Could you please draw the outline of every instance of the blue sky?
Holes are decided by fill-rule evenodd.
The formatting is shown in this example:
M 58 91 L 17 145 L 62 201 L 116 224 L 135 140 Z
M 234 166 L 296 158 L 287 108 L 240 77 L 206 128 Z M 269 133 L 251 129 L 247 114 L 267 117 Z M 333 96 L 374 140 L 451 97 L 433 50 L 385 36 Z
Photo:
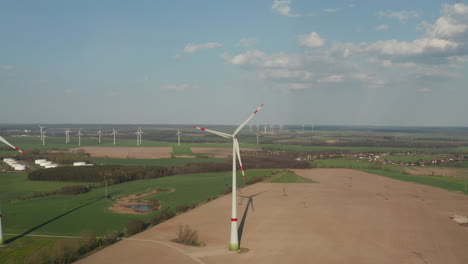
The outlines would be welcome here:
M 468 126 L 468 84 L 468 3 L 461 1 L 382 1 L 317 1 L 295 0 L 221 1 L 2 1 L 0 5 L 0 123 L 111 123 L 236 124 L 246 118 L 259 104 L 266 103 L 258 117 L 259 123 L 290 124 L 312 123 L 328 125 Z

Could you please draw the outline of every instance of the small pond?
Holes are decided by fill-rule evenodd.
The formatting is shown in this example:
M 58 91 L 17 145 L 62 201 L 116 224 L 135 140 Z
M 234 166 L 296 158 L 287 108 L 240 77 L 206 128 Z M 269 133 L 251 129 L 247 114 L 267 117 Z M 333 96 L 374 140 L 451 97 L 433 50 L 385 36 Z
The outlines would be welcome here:
M 129 204 L 125 205 L 125 206 L 136 209 L 142 211 L 151 211 L 152 209 L 152 207 L 148 205 L 142 204 Z

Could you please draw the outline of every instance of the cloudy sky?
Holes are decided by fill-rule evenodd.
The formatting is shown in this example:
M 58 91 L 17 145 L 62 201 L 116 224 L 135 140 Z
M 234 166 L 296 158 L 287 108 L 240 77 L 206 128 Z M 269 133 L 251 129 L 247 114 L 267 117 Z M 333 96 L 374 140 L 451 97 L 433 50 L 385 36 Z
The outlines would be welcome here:
M 468 3 L 464 1 L 411 0 L 323 1 L 293 0 L 224 1 L 214 0 L 134 1 L 92 0 L 74 1 L 28 1 L 0 0 L 0 123 L 114 123 L 233 124 L 241 122 L 260 104 L 266 104 L 258 116 L 259 123 L 289 124 L 358 125 L 455 126 L 468 126 Z

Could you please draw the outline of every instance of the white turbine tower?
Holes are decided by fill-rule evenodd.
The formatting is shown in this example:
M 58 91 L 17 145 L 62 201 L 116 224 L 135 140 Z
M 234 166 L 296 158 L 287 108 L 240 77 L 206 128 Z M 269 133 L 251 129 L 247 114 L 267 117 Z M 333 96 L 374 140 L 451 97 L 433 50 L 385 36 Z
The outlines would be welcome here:
M 250 134 L 252 131 L 252 122 L 250 122 L 249 124 L 250 130 Z
M 264 131 L 266 134 L 267 130 L 267 125 L 264 125 Z
M 115 146 L 116 143 L 116 135 L 117 133 L 115 129 L 113 127 L 113 132 L 110 134 L 113 135 L 113 142 Z
M 81 129 L 79 129 L 79 131 L 77 135 L 78 135 L 79 139 L 79 146 L 81 146 L 81 136 L 84 134 L 81 133 Z
M 98 142 L 101 143 L 101 137 L 103 133 L 102 132 L 100 128 L 99 129 L 97 133 L 98 135 Z
M 262 135 L 258 133 L 256 134 L 257 138 L 257 145 L 259 145 L 259 137 Z
M 259 124 L 257 120 L 256 127 L 258 133 L 259 131 Z
M 237 138 L 238 134 L 241 130 L 254 116 L 264 105 L 263 104 L 255 110 L 252 115 L 237 128 L 232 135 L 221 132 L 216 131 L 198 127 L 194 126 L 194 128 L 212 133 L 225 138 L 231 138 L 233 141 L 233 146 L 232 177 L 232 194 L 231 229 L 229 251 L 239 251 L 239 245 L 237 225 L 237 213 L 236 200 L 237 196 L 236 191 L 237 188 L 236 183 L 236 156 L 237 156 L 244 180 L 245 182 L 245 177 L 244 168 L 241 161 L 240 154 L 239 144 Z
M 43 128 L 45 128 L 45 126 L 43 127 L 39 125 L 40 131 L 40 139 L 42 143 L 43 139 L 43 135 L 44 131 L 43 133 Z
M 140 126 L 139 130 L 139 134 L 140 132 L 139 137 L 139 143 L 141 146 L 142 142 L 142 134 L 144 133 L 141 128 Z
M 45 133 L 48 131 L 44 130 L 42 133 L 42 138 L 43 146 L 45 146 L 46 142 L 46 137 Z
M 138 128 L 136 133 L 135 133 L 137 137 L 136 139 L 137 143 L 137 146 L 141 145 L 140 144 L 140 134 L 141 136 L 140 128 Z
M 181 133 L 179 129 L 176 130 L 179 131 L 175 134 L 178 136 L 178 146 L 180 146 L 180 136 L 182 135 L 182 131 Z
M 2 137 L 0 135 L 0 141 L 11 147 L 17 151 L 18 151 L 23 154 L 27 154 L 25 152 L 11 144 Z M 0 209 L 0 246 L 2 246 L 4 241 L 3 240 L 2 220 L 2 216 L 1 207 Z
M 70 143 L 69 142 L 69 133 L 72 132 L 68 129 L 66 129 L 65 134 L 66 140 L 66 144 Z

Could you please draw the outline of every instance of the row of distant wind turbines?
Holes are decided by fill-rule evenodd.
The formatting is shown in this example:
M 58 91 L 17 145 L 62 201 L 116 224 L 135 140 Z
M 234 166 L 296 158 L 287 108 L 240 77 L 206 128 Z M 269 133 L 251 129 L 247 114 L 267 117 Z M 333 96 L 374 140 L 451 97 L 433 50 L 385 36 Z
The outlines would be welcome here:
M 40 139 L 41 141 L 44 146 L 46 145 L 46 134 L 47 130 L 44 130 L 45 126 L 40 126 L 39 124 L 40 132 Z M 136 140 L 136 145 L 139 146 L 142 144 L 142 136 L 143 132 L 141 127 L 139 127 L 135 133 L 137 137 Z M 67 145 L 70 141 L 70 133 L 73 132 L 66 128 L 65 133 L 65 141 Z M 113 136 L 113 143 L 115 146 L 116 142 L 116 134 L 118 134 L 118 132 L 113 128 L 111 135 Z M 78 145 L 81 146 L 81 136 L 83 136 L 82 132 L 81 134 L 81 129 L 79 129 L 77 134 L 78 138 Z M 104 133 L 103 133 L 100 128 L 96 133 L 98 136 L 98 142 L 101 143 L 101 138 Z M 259 130 L 259 126 L 257 122 L 257 132 L 256 134 L 257 140 L 256 144 L 259 145 L 259 138 L 262 134 L 258 133 Z M 178 129 L 176 134 L 178 138 L 178 146 L 180 146 L 180 138 L 183 133 Z M 252 132 L 252 123 L 250 123 L 250 132 Z M 265 124 L 265 131 L 267 130 L 267 126 Z M 273 126 L 272 124 L 271 127 Z M 304 131 L 304 126 L 303 129 Z
M 144 133 L 140 127 L 139 127 L 135 133 L 137 136 L 137 146 L 141 145 L 142 143 L 142 134 Z M 46 130 L 42 130 L 46 127 L 40 126 L 39 125 L 40 131 L 40 139 L 43 145 L 45 146 L 46 142 L 45 140 L 46 136 L 45 134 Z M 70 133 L 73 132 L 66 128 L 65 133 L 65 141 L 67 145 L 70 141 Z M 116 142 L 116 136 L 118 133 L 113 127 L 113 130 L 111 134 L 109 134 L 113 136 L 113 143 L 115 146 Z M 81 129 L 79 129 L 77 134 L 78 138 L 78 145 L 81 146 L 81 136 L 83 136 L 82 132 L 81 134 Z M 101 138 L 104 133 L 103 133 L 100 128 L 96 133 L 98 136 L 98 142 L 101 143 Z

